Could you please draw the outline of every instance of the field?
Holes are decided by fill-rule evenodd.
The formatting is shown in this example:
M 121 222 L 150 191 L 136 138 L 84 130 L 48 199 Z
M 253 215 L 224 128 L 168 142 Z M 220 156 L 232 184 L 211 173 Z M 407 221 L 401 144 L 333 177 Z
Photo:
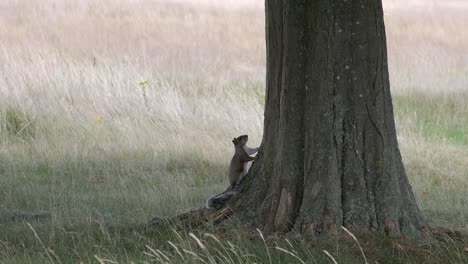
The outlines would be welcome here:
M 207 197 L 224 189 L 227 184 L 226 172 L 232 150 L 230 138 L 249 133 L 251 146 L 258 146 L 262 136 L 265 81 L 264 16 L 261 1 L 170 0 L 42 0 L 5 0 L 0 2 L 0 263 L 130 263 L 154 262 L 171 263 L 332 263 L 324 249 L 340 263 L 363 263 L 361 252 L 353 239 L 334 239 L 313 243 L 291 234 L 284 237 L 266 238 L 237 226 L 235 222 L 223 227 L 207 227 L 203 231 L 186 229 L 147 230 L 140 227 L 154 216 L 171 216 L 203 206 Z M 420 205 L 431 224 L 464 232 L 468 230 L 468 59 L 468 1 L 425 0 L 397 1 L 384 0 L 391 80 L 400 146 L 408 175 Z M 444 242 L 418 242 L 380 237 L 368 238 L 364 235 L 357 238 L 371 263 L 468 263 L 468 242 L 465 238 L 447 237 Z

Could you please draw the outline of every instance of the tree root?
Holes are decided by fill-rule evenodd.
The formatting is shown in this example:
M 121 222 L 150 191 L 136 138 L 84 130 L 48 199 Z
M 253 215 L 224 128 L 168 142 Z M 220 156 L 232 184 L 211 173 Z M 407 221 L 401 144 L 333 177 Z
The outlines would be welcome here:
M 148 223 L 150 227 L 170 226 L 180 226 L 184 227 L 187 226 L 193 228 L 206 224 L 216 225 L 219 224 L 230 217 L 233 213 L 232 207 L 224 207 L 218 210 L 202 209 L 195 210 L 185 213 L 169 218 L 160 218 L 156 217 L 152 219 Z

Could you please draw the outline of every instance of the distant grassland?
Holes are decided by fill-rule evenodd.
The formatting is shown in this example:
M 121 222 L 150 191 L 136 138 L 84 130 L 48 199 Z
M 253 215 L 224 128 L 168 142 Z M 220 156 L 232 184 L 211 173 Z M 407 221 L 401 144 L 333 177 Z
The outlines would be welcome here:
M 256 6 L 203 5 L 199 7 L 179 1 L 93 1 L 24 0 L 0 2 L 0 161 L 0 263 L 71 262 L 106 262 L 103 258 L 126 263 L 132 261 L 235 263 L 274 262 L 300 263 L 299 259 L 314 263 L 329 263 L 321 249 L 326 249 L 342 263 L 362 263 L 361 255 L 353 241 L 335 241 L 312 245 L 294 236 L 271 239 L 265 243 L 258 237 L 240 229 L 232 231 L 210 227 L 206 232 L 216 234 L 215 239 L 199 230 L 195 235 L 211 246 L 205 251 L 188 233 L 190 229 L 134 232 L 126 227 L 142 225 L 153 216 L 171 216 L 202 206 L 208 196 L 225 188 L 227 166 L 232 150 L 230 139 L 241 134 L 250 134 L 250 145 L 257 146 L 261 140 L 263 121 L 264 87 L 264 53 L 263 11 Z M 462 12 L 442 6 L 438 12 L 428 8 L 413 12 L 390 8 L 386 11 L 391 77 L 400 147 L 410 180 L 420 205 L 432 224 L 457 229 L 468 229 L 468 56 L 468 33 L 460 30 L 468 21 Z M 398 261 L 463 263 L 467 257 L 458 241 L 449 240 L 444 244 L 428 244 L 417 254 L 408 243 L 378 238 L 367 245 L 361 237 L 369 257 L 380 261 L 390 256 Z M 50 211 L 50 218 L 38 221 L 31 219 L 11 221 L 17 211 L 26 212 Z M 166 241 L 175 242 L 177 250 Z

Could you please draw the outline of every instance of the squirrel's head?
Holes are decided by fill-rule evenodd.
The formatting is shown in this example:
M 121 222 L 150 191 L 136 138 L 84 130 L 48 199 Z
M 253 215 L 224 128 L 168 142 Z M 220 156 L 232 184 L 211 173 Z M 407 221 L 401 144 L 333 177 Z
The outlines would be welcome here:
M 248 140 L 248 135 L 242 135 L 238 137 L 233 139 L 232 141 L 235 146 L 241 146 L 241 147 L 245 146 Z

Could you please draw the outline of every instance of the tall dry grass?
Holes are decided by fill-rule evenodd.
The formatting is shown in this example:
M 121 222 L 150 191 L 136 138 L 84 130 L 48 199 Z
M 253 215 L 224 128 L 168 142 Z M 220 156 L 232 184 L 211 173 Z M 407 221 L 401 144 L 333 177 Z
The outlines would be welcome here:
M 167 0 L 74 0 L 5 0 L 0 2 L 0 228 L 4 235 L 0 237 L 0 244 L 12 252 L 5 255 L 21 262 L 34 262 L 34 254 L 20 257 L 17 252 L 26 252 L 30 244 L 37 243 L 29 227 L 23 224 L 3 224 L 3 211 L 50 211 L 52 216 L 40 237 L 56 246 L 73 239 L 62 251 L 75 250 L 84 262 L 96 260 L 84 257 L 90 252 L 86 245 L 100 244 L 100 236 L 110 237 L 106 232 L 81 235 L 67 230 L 69 226 L 88 226 L 107 223 L 142 223 L 152 216 L 173 215 L 202 205 L 207 196 L 225 188 L 227 163 L 231 154 L 231 137 L 249 133 L 252 146 L 259 145 L 262 136 L 265 66 L 263 1 Z M 468 185 L 467 135 L 468 33 L 464 28 L 468 21 L 466 4 L 462 1 L 384 1 L 392 87 L 395 98 L 400 143 L 412 184 L 424 211 L 433 223 L 459 228 L 467 228 L 468 213 L 466 209 Z M 125 248 L 126 243 L 108 238 L 104 252 L 115 246 Z M 247 254 L 248 250 L 241 249 L 225 256 L 232 258 L 239 252 Z M 161 257 L 147 248 L 152 257 Z

